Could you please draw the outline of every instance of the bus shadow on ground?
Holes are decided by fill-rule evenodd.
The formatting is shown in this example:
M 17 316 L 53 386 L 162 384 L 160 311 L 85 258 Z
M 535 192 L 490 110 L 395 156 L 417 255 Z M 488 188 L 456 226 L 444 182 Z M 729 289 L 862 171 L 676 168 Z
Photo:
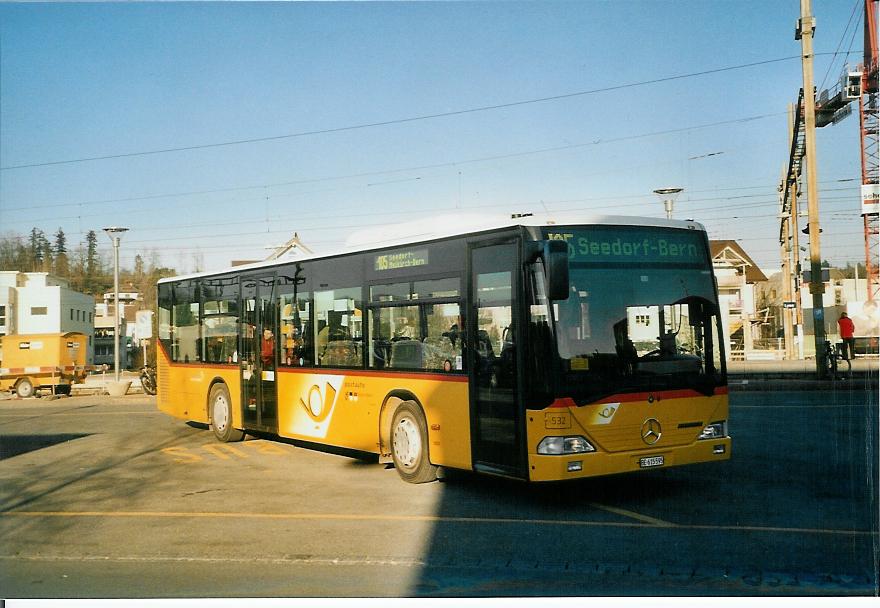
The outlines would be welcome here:
M 692 491 L 692 482 L 664 471 L 625 474 L 566 481 L 535 484 L 501 478 L 489 477 L 467 471 L 446 471 L 443 478 L 444 496 L 455 510 L 464 508 L 470 500 L 481 498 L 507 505 L 506 509 L 510 509 L 512 504 L 533 510 L 545 506 L 556 512 L 565 508 L 575 509 L 568 512 L 570 516 L 583 517 L 589 503 L 606 502 L 636 506 L 657 500 L 681 497 Z
M 3 435 L 0 445 L 0 460 L 4 460 L 57 445 L 63 443 L 89 436 L 89 434 L 52 434 L 50 435 Z

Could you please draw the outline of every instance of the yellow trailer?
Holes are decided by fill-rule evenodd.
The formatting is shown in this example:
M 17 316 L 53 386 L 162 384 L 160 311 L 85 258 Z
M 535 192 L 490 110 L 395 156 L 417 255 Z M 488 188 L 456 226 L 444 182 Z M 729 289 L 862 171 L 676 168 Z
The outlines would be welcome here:
M 95 367 L 86 365 L 88 345 L 88 337 L 82 333 L 71 332 L 62 334 L 34 334 L 8 335 L 2 337 L 2 359 L 0 359 L 0 391 L 14 390 L 20 397 L 28 397 L 43 389 L 51 389 L 53 393 L 70 394 L 71 384 L 83 382 L 86 374 Z

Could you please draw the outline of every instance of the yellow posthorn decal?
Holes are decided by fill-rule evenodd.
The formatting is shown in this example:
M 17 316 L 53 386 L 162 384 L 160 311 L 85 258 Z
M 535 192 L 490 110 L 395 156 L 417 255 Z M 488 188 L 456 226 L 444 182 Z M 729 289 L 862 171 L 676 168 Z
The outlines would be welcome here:
M 612 403 L 610 404 L 600 404 L 596 406 L 596 409 L 590 419 L 590 424 L 597 425 L 605 425 L 610 424 L 620 405 L 620 403 Z
M 325 389 L 325 394 L 322 396 L 318 385 L 314 385 L 310 388 L 307 396 L 308 402 L 300 398 L 300 403 L 304 409 L 315 421 L 320 422 L 326 418 L 332 410 L 336 400 L 337 390 L 327 381 Z

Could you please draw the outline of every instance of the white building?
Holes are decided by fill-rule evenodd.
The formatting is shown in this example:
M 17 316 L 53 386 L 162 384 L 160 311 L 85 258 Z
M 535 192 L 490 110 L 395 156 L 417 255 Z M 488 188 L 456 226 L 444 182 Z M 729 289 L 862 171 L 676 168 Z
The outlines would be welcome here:
M 710 246 L 714 271 L 718 284 L 719 302 L 725 342 L 728 346 L 728 356 L 730 360 L 742 360 L 754 357 L 754 340 L 756 336 L 756 325 L 759 321 L 757 314 L 755 284 L 767 280 L 766 276 L 736 241 L 729 240 L 710 241 Z
M 120 368 L 125 369 L 131 368 L 133 361 L 133 347 L 135 343 L 135 338 L 134 334 L 136 327 L 135 319 L 136 311 L 140 308 L 142 299 L 137 292 L 120 292 L 118 305 L 114 307 L 114 292 L 108 292 L 103 295 L 104 302 L 96 304 L 95 329 L 96 327 L 95 364 L 105 364 L 112 367 L 114 363 L 114 341 L 116 314 L 119 314 L 120 336 Z
M 42 272 L 0 271 L 0 335 L 17 334 L 44 334 L 78 332 L 88 336 L 87 364 L 94 363 L 94 329 L 95 303 L 91 296 L 70 289 L 67 280 Z

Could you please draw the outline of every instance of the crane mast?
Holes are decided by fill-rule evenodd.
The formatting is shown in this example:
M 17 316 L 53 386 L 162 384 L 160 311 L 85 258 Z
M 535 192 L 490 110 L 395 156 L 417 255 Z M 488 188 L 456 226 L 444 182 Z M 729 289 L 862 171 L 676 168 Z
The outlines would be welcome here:
M 880 149 L 878 145 L 878 133 L 880 129 L 878 118 L 878 50 L 878 7 L 880 0 L 865 0 L 864 39 L 864 63 L 862 67 L 862 93 L 859 99 L 862 183 L 861 191 L 866 263 L 867 287 L 867 300 L 875 302 L 880 300 L 880 243 L 880 221 L 877 216 L 880 211 Z

